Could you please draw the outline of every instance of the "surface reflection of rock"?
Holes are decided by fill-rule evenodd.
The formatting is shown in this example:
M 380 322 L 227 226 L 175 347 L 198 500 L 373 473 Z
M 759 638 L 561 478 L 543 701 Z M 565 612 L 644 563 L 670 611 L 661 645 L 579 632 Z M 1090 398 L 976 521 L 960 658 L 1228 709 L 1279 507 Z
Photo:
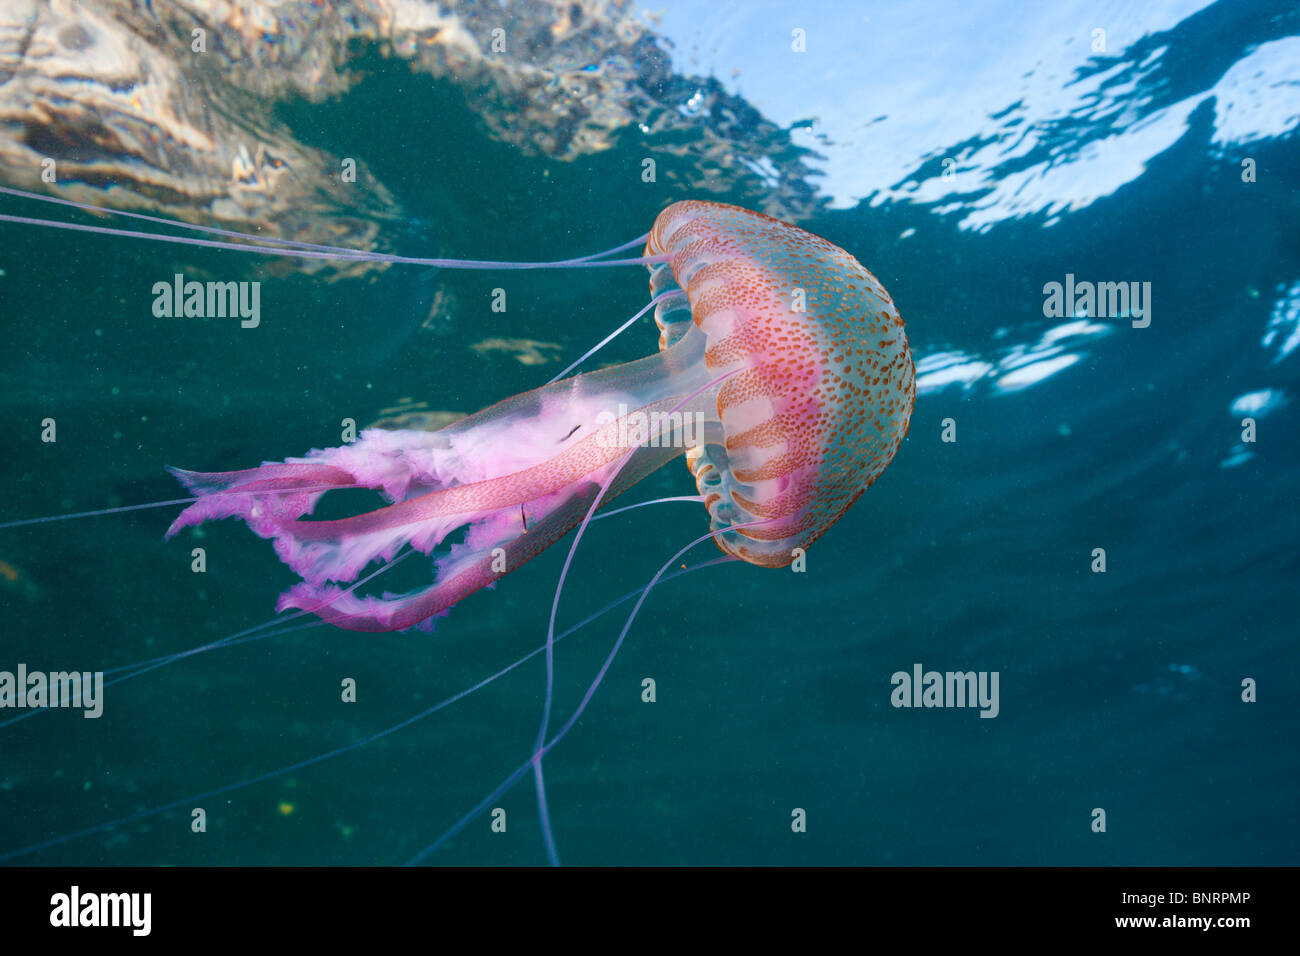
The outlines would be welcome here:
M 512 358 L 524 365 L 541 365 L 558 360 L 563 350 L 562 346 L 558 343 L 519 338 L 488 338 L 471 346 L 472 350 L 481 357 L 499 354 Z
M 686 159 L 660 171 L 662 178 L 702 193 L 724 193 L 772 214 L 796 220 L 816 207 L 801 150 L 778 128 L 714 81 L 674 74 L 661 42 L 623 0 L 521 3 L 505 11 L 493 0 L 434 6 L 399 0 L 314 5 L 180 0 L 152 5 L 113 0 L 88 5 L 62 0 L 0 0 L 0 164 L 8 181 L 23 188 L 49 190 L 40 178 L 42 160 L 55 159 L 61 194 L 73 199 L 199 222 L 219 222 L 245 232 L 361 248 L 380 248 L 380 222 L 396 222 L 403 215 L 390 193 L 358 163 L 356 182 L 341 182 L 342 158 L 300 142 L 273 117 L 275 102 L 302 99 L 317 102 L 343 94 L 362 77 L 349 63 L 368 48 L 409 61 L 413 70 L 453 81 L 495 137 L 535 154 L 566 161 L 613 147 L 623 132 L 638 128 L 649 151 Z M 302 270 L 347 272 L 375 267 L 294 260 Z M 192 51 L 200 30 L 206 51 Z
M 393 406 L 381 410 L 380 417 L 368 427 L 392 430 L 410 429 L 428 431 L 437 431 L 465 417 L 465 413 L 461 412 L 429 409 L 427 402 L 417 402 L 408 397 L 403 397 Z
M 230 24 L 209 23 L 200 11 L 207 5 L 179 3 L 140 8 L 124 0 L 103 0 L 95 5 L 9 0 L 0 4 L 0 160 L 7 181 L 24 188 L 50 191 L 41 178 L 43 161 L 53 159 L 61 196 L 115 208 L 157 211 L 168 217 L 206 223 L 218 221 L 241 231 L 282 238 L 374 249 L 381 228 L 375 220 L 399 214 L 391 196 L 361 171 L 355 184 L 340 182 L 340 159 L 299 143 L 270 118 L 270 107 L 252 102 L 247 80 L 262 68 L 254 49 L 268 45 L 260 37 L 253 43 Z M 366 268 L 295 259 L 303 270 L 341 272 Z M 191 30 L 207 28 L 207 53 L 191 53 Z M 285 87 L 309 79 L 301 71 L 271 71 Z
M 429 304 L 424 318 L 421 323 L 421 329 L 439 336 L 448 336 L 454 332 L 457 303 L 456 297 L 444 287 L 439 287 L 432 290 L 429 296 Z

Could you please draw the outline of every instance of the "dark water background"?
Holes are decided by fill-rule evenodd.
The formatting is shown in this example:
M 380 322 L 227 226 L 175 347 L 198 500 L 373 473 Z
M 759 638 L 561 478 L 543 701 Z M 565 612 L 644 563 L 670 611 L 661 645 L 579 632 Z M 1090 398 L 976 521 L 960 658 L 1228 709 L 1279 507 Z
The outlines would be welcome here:
M 1035 340 L 1056 322 L 1042 317 L 1042 285 L 1065 277 L 1153 283 L 1153 323 L 1140 331 L 1121 321 L 1073 366 L 1023 391 L 952 387 L 920 395 L 908 439 L 883 477 L 810 553 L 807 574 L 722 565 L 665 584 L 653 592 L 586 716 L 546 762 L 551 811 L 562 859 L 573 864 L 1295 864 L 1300 850 L 1296 812 L 1296 361 L 1259 345 L 1277 301 L 1300 276 L 1295 132 L 1251 144 L 1259 181 L 1241 183 L 1239 150 L 1213 151 L 1210 104 L 1132 181 L 1044 229 L 1043 215 L 1004 220 L 983 233 L 957 227 L 964 213 L 913 202 L 828 210 L 800 224 L 853 252 L 892 292 L 918 356 Z M 566 363 L 645 303 L 643 270 L 471 275 L 394 269 L 372 279 L 324 285 L 245 256 L 7 226 L 0 228 L 1 520 L 181 497 L 162 466 L 234 469 L 338 444 L 341 418 L 367 422 L 403 395 L 464 413 L 542 383 L 561 365 L 530 366 L 468 348 L 491 336 L 559 343 Z M 362 738 L 474 683 L 541 643 L 564 547 L 455 607 L 434 633 L 363 635 L 322 627 L 195 656 L 109 689 L 103 718 L 49 712 L 0 730 L 0 853 L 230 783 Z M 541 710 L 545 666 L 537 659 L 458 704 L 378 742 L 300 772 L 207 800 L 208 833 L 190 833 L 188 806 L 20 858 L 32 864 L 399 864 L 427 845 L 530 754 Z M 360 155 L 417 220 L 394 243 L 406 251 L 521 260 L 585 254 L 638 236 L 685 187 L 639 181 L 645 146 L 634 129 L 610 152 L 563 164 L 492 141 L 451 85 L 383 68 L 342 100 L 283 112 L 297 136 L 343 155 Z M 162 543 L 171 509 L 0 531 L 0 553 L 32 586 L 0 592 L 1 669 L 98 669 L 193 647 L 264 621 L 293 576 L 244 525 L 225 521 Z M 562 627 L 644 582 L 678 547 L 707 529 L 696 505 L 667 503 L 593 525 L 577 555 L 560 610 Z M 175 274 L 262 280 L 262 327 L 240 330 L 237 320 L 154 319 L 151 287 Z M 431 860 L 449 864 L 536 864 L 545 860 L 529 781 L 502 797 L 509 831 L 493 835 L 483 817 Z M 893 709 L 889 676 L 918 662 L 938 670 L 999 671 L 1002 711 Z M 626 608 L 590 625 L 557 648 L 557 715 L 569 714 L 618 633 Z M 1214 43 L 1235 52 L 1297 32 L 1294 19 L 1221 12 L 1174 35 L 1179 50 Z M 1224 468 L 1241 436 L 1233 399 L 1264 388 L 1284 397 L 1260 421 L 1250 460 Z M 678 462 L 647 480 L 637 497 L 694 493 L 688 470 Z M 625 362 L 655 348 L 650 319 L 611 345 L 605 358 Z M 1109 131 L 1061 127 L 1042 148 L 1075 152 Z M 419 327 L 436 287 L 456 303 L 431 329 Z M 207 548 L 207 574 L 190 573 L 190 547 Z M 339 703 L 342 678 L 358 680 L 359 703 Z M 1193 58 L 1161 83 L 1196 82 Z M 58 420 L 58 443 L 39 442 L 44 417 Z M 507 289 L 508 313 L 490 311 L 491 288 Z M 790 832 L 794 807 L 807 809 L 808 833 Z M 1095 547 L 1107 549 L 1107 573 L 1089 572 Z M 941 420 L 956 419 L 958 442 L 940 442 Z M 1239 699 L 1246 677 L 1258 681 L 1258 704 Z M 641 702 L 642 678 L 656 679 L 658 702 Z M 1094 807 L 1107 810 L 1107 833 L 1090 831 Z

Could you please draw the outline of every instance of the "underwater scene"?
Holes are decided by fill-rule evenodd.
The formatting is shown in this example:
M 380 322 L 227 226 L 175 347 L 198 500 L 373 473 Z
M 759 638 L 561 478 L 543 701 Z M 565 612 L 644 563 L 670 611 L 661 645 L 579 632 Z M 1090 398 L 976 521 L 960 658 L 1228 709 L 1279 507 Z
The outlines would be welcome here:
M 1300 6 L 1281 0 L 905 0 L 524 0 L 302 0 L 0 0 L 0 862 L 10 866 L 1292 865 L 1300 861 L 1296 475 L 1300 372 Z

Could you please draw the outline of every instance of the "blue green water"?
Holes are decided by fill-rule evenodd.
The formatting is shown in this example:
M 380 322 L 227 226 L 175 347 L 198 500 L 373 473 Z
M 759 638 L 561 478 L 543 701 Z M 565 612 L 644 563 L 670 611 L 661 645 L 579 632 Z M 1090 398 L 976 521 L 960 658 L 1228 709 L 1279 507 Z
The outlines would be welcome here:
M 571 864 L 1286 864 L 1298 861 L 1295 440 L 1300 284 L 1299 20 L 1281 4 L 1220 3 L 1152 24 L 1121 4 L 1103 12 L 1115 45 L 1017 99 L 990 94 L 974 134 L 951 126 L 942 88 L 981 87 L 944 56 L 929 57 L 913 21 L 910 88 L 873 74 L 869 61 L 832 57 L 783 84 L 810 104 L 840 102 L 849 128 L 822 115 L 823 205 L 799 224 L 852 252 L 885 284 L 901 311 L 922 375 L 910 435 L 884 476 L 810 552 L 805 574 L 726 564 L 672 580 L 653 591 L 588 711 L 544 764 L 559 855 Z M 646 302 L 645 271 L 422 275 L 418 268 L 325 284 L 247 256 L 0 225 L 1 521 L 181 497 L 163 466 L 230 470 L 338 444 L 342 419 L 366 423 L 403 396 L 465 413 L 540 384 Z M 363 738 L 477 682 L 542 643 L 564 546 L 454 608 L 433 633 L 362 635 L 321 627 L 193 656 L 108 689 L 102 719 L 56 710 L 0 729 L 0 854 L 232 783 Z M 208 832 L 192 833 L 186 805 L 16 859 L 29 864 L 395 864 L 416 855 L 530 755 L 541 711 L 546 671 L 536 659 L 460 702 L 388 737 L 318 765 L 203 801 Z M 388 238 L 401 251 L 499 259 L 557 258 L 602 250 L 643 233 L 668 202 L 693 197 L 753 204 L 750 185 L 700 194 L 689 174 L 642 183 L 641 162 L 656 146 L 632 126 L 611 150 L 567 163 L 529 155 L 493 139 L 451 86 L 377 63 L 371 77 L 342 99 L 282 112 L 301 139 L 365 160 L 413 219 Z M 0 530 L 0 557 L 18 577 L 0 590 L 0 668 L 101 669 L 197 646 L 267 620 L 294 576 L 240 523 L 223 521 L 163 543 L 173 509 Z M 674 502 L 594 524 L 578 551 L 560 607 L 561 628 L 645 582 L 684 543 L 708 530 L 699 506 Z M 545 858 L 530 779 L 501 797 L 506 833 L 480 818 L 429 860 L 441 864 L 540 864 Z M 262 323 L 153 317 L 151 287 L 177 272 L 262 282 Z M 1000 713 L 891 707 L 892 673 L 924 668 L 999 672 Z M 1151 282 L 1151 325 L 1135 329 L 1129 317 L 1045 317 L 1043 287 L 1071 273 L 1081 280 Z M 626 606 L 557 647 L 556 715 L 570 714 L 619 633 Z M 471 347 L 494 337 L 558 344 L 542 366 Z M 676 462 L 648 479 L 634 498 L 694 493 L 687 468 Z M 657 338 L 648 318 L 601 354 L 610 363 L 648 354 Z M 993 5 L 978 32 L 965 32 L 972 61 L 996 58 L 1004 42 Z M 759 82 L 748 92 L 782 124 L 799 105 L 770 100 Z M 1046 30 L 1087 33 L 1062 5 Z M 807 29 L 847 27 L 813 6 Z M 404 588 L 424 581 L 418 558 L 402 564 Z M 899 8 L 884 7 L 870 36 L 878 40 Z M 357 680 L 358 702 L 340 702 L 342 679 Z M 40 441 L 44 418 L 57 420 L 57 443 Z M 189 570 L 195 546 L 206 549 L 206 573 Z M 491 311 L 492 289 L 507 290 L 507 312 Z M 807 811 L 807 833 L 791 832 L 794 809 Z M 1257 702 L 1242 702 L 1244 679 L 1257 681 Z M 942 177 L 947 156 L 958 157 L 956 183 Z M 422 327 L 436 293 L 449 305 Z M 46 212 L 8 199 L 4 211 Z M 686 17 L 670 4 L 665 30 Z

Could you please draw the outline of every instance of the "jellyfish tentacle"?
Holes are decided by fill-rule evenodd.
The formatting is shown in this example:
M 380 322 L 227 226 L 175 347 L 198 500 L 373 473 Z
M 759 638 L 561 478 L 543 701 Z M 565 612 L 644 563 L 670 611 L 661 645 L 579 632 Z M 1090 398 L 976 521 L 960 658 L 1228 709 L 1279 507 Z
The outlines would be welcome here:
M 350 258 L 380 256 L 384 255 L 357 249 L 247 233 L 124 210 L 102 207 L 89 203 L 8 187 L 0 186 L 0 194 L 73 208 L 97 214 L 116 215 L 171 227 L 187 229 L 208 234 L 247 240 L 247 242 L 332 252 Z M 648 233 L 637 238 L 603 251 L 561 262 L 579 263 L 597 259 L 643 245 L 648 237 Z M 137 237 L 150 238 L 152 234 L 138 233 Z M 41 220 L 40 224 L 58 225 Z M 458 260 L 444 260 L 450 264 Z
M 619 460 L 653 433 L 658 436 L 612 483 L 615 494 L 686 450 L 695 423 L 715 401 L 700 355 L 704 337 L 696 331 L 666 351 L 624 365 L 581 375 L 516 396 L 435 432 L 366 430 L 355 443 L 244 471 L 212 474 L 177 472 L 177 476 L 201 498 L 178 517 L 169 532 L 216 517 L 238 516 L 257 534 L 272 541 L 279 557 L 304 579 L 280 599 L 280 610 L 325 601 L 321 616 L 341 627 L 372 632 L 419 625 L 534 557 L 580 521 L 595 489 L 617 472 Z M 460 528 L 467 528 L 464 539 L 436 561 L 435 582 L 421 591 L 376 597 L 338 596 L 332 583 L 351 581 L 373 560 L 389 560 L 405 543 L 428 555 Z M 335 520 L 307 520 L 325 487 L 375 489 L 392 504 L 362 514 Z
M 669 496 L 643 501 L 602 512 L 593 516 L 593 521 L 609 518 L 621 513 L 645 507 L 651 505 L 672 502 L 684 502 L 698 504 L 704 501 L 703 497 L 696 495 L 686 495 L 682 496 Z
M 193 504 L 199 501 L 200 497 L 187 497 L 187 498 L 163 500 L 84 511 L 9 521 L 0 523 L 0 530 L 4 530 L 38 524 L 128 513 L 138 511 Z M 328 491 L 340 486 L 336 484 L 318 487 L 304 487 L 295 483 L 284 488 L 278 493 L 293 494 L 315 491 Z M 254 493 L 258 494 L 275 493 L 275 489 L 266 488 L 251 491 L 245 486 L 239 489 L 231 489 L 227 493 L 231 495 Z M 225 473 L 190 473 L 188 474 L 213 476 Z
M 541 757 L 537 754 L 532 762 L 536 796 L 540 821 L 549 864 L 553 867 L 559 867 L 561 863 L 550 819 L 544 775 Z
M 579 523 L 595 498 L 600 485 L 587 475 L 572 484 L 555 489 L 523 531 L 516 508 L 509 506 L 485 515 L 478 515 L 465 542 L 454 546 L 448 556 L 437 561 L 435 579 L 431 585 L 403 595 L 367 596 L 346 595 L 337 600 L 331 599 L 338 589 L 333 585 L 302 581 L 283 594 L 276 609 L 301 608 L 312 602 L 325 602 L 315 613 L 336 626 L 359 631 L 385 631 L 415 627 L 430 631 L 433 620 L 446 614 L 450 607 L 476 591 L 494 585 L 501 577 L 535 558 Z M 680 454 L 681 448 L 641 449 L 611 485 L 610 499 Z
M 361 739 L 320 754 L 232 783 L 75 831 L 54 836 L 34 844 L 0 852 L 0 864 L 8 861 L 158 815 L 179 807 L 190 806 L 212 797 L 229 793 L 315 765 L 365 746 L 399 731 L 458 702 L 510 673 L 545 651 L 545 645 L 540 645 L 531 651 L 475 684 L 444 699 L 412 716 Z M 607 613 L 637 596 L 641 589 L 635 589 L 620 596 L 555 637 L 557 642 L 570 636 Z M 669 580 L 720 564 L 733 563 L 736 559 L 728 555 L 699 563 L 675 572 L 664 579 Z M 278 636 L 279 631 L 255 637 Z M 312 627 L 323 622 L 312 622 Z
M 15 520 L 0 523 L 0 530 L 4 530 L 38 524 L 117 514 L 193 503 L 196 498 L 184 498 L 113 507 L 88 511 Z
M 0 222 L 28 225 L 236 251 L 256 252 L 278 256 L 332 260 L 424 265 L 450 269 L 530 269 L 599 267 L 610 265 L 641 265 L 653 260 L 646 259 L 606 260 L 602 258 L 643 244 L 649 234 L 602 251 L 566 260 L 527 262 L 409 257 L 242 232 L 105 207 L 83 202 L 0 186 L 0 194 L 102 214 L 113 215 L 245 241 L 236 242 L 154 233 L 4 214 L 0 215 Z
M 632 475 L 625 475 L 636 456 L 647 451 L 647 445 L 640 444 L 635 448 L 627 451 L 614 467 L 612 474 L 604 480 L 585 513 L 571 544 L 557 582 L 548 624 L 546 689 L 543 713 L 534 749 L 533 761 L 540 821 L 551 866 L 559 866 L 559 858 L 550 822 L 543 775 L 541 771 L 542 749 L 550 723 L 553 702 L 554 680 L 554 665 L 553 650 L 555 626 L 559 603 L 568 572 L 579 545 L 597 509 L 616 494 L 615 487 L 620 478 L 624 479 L 624 486 L 639 479 L 634 468 Z M 668 423 L 672 421 L 671 416 L 707 397 L 703 404 L 712 404 L 714 395 L 736 372 L 728 371 L 697 387 L 693 392 L 678 400 L 668 411 Z M 641 442 L 651 442 L 651 447 L 659 442 L 661 435 L 648 433 L 641 437 Z
M 263 464 L 258 468 L 227 472 L 195 472 L 168 466 L 168 471 L 198 499 L 178 515 L 164 535 L 168 540 L 184 528 L 210 520 L 234 516 L 244 518 L 256 530 L 273 528 L 279 518 L 295 518 L 312 510 L 324 489 L 351 487 L 356 485 L 356 479 L 346 470 L 328 465 L 305 462 Z
M 576 441 L 564 452 L 533 468 L 470 484 L 454 484 L 351 518 L 321 522 L 296 520 L 314 506 L 322 486 L 384 488 L 396 496 L 433 480 L 438 470 L 427 460 L 422 471 L 413 444 L 420 441 L 423 452 L 453 452 L 448 439 L 419 432 L 366 431 L 357 445 L 322 453 L 340 464 L 283 463 L 240 472 L 205 474 L 183 472 L 178 476 L 203 497 L 178 517 L 169 532 L 218 516 L 241 516 L 257 534 L 274 539 L 277 554 L 305 579 L 282 596 L 276 610 L 308 609 L 341 628 L 370 631 L 407 628 L 441 614 L 458 600 L 532 559 L 580 521 L 605 473 L 626 452 L 615 420 Z M 455 528 L 469 525 L 468 538 L 439 561 L 434 584 L 409 594 L 362 597 L 342 593 L 327 582 L 352 580 L 372 559 L 390 560 L 404 542 L 427 554 Z M 683 452 L 679 443 L 640 450 L 610 488 L 616 495 Z M 675 395 L 643 407 L 648 415 L 682 403 Z M 312 491 L 297 495 L 295 483 L 307 483 Z M 530 510 L 525 531 L 518 506 Z
M 656 573 L 647 585 L 637 591 L 638 599 L 613 646 L 575 711 L 540 750 L 543 757 L 564 738 L 580 718 L 609 670 L 650 591 L 662 580 L 668 580 L 687 571 L 680 571 L 672 575 L 666 575 L 668 568 L 697 544 L 723 533 L 723 530 L 712 531 L 693 540 L 676 552 Z M 531 757 L 521 765 L 490 793 L 435 840 L 406 862 L 406 866 L 417 865 L 461 832 L 477 817 L 524 776 L 533 765 L 535 757 Z M 703 563 L 708 564 L 719 561 L 739 560 L 730 555 Z
M 551 378 L 547 384 L 552 384 L 565 378 L 585 361 L 630 327 L 648 311 L 662 301 L 669 293 L 663 293 L 653 297 L 650 301 L 630 318 L 563 370 Z
M 310 607 L 288 616 L 272 619 L 196 647 L 105 669 L 102 675 L 113 678 L 104 682 L 104 688 L 108 688 L 184 659 L 217 649 L 227 648 L 253 641 L 282 635 L 309 628 L 324 626 L 327 622 L 319 619 L 305 622 L 291 627 L 282 626 L 316 611 L 318 607 Z M 408 551 L 353 584 L 340 594 L 351 593 L 416 553 Z M 53 712 L 50 708 L 26 709 L 16 716 L 0 722 L 0 730 L 39 714 Z
M 350 255 L 364 252 L 359 250 L 270 236 L 251 234 L 215 227 L 169 219 L 131 211 L 102 207 L 89 203 L 12 188 L 0 186 L 0 194 L 73 208 L 98 214 L 110 214 L 171 227 L 183 228 L 208 234 L 243 239 L 252 242 L 335 252 Z

